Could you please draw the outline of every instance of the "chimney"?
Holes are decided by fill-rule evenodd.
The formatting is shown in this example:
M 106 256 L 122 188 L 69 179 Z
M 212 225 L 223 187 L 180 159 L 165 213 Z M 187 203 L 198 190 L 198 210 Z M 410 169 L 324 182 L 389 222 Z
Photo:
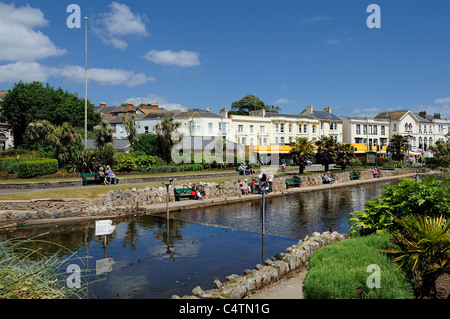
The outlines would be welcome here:
M 427 114 L 426 115 L 426 111 L 421 111 L 420 113 L 419 111 L 419 116 L 424 117 L 422 118 L 426 118 Z
M 433 115 L 434 119 L 441 119 L 441 114 L 439 113 L 434 113 L 434 117 Z
M 219 115 L 220 115 L 225 118 L 228 118 L 228 113 L 227 108 L 223 108 L 222 110 L 221 108 Z
M 159 110 L 159 106 L 158 102 L 153 102 L 155 103 L 151 103 L 150 107 L 152 111 L 156 111 Z
M 207 107 L 206 110 L 208 112 L 210 112 L 210 107 Z
M 127 105 L 128 109 L 130 109 L 134 107 L 134 104 L 129 102 Z
M 331 113 L 331 107 L 326 107 L 328 108 L 324 108 L 324 111 L 330 113 Z
M 148 103 L 144 102 L 143 103 L 142 102 L 140 106 L 142 106 L 140 107 L 144 109 L 148 107 Z
M 313 106 L 311 105 L 309 106 L 307 106 L 307 116 L 312 116 L 313 114 Z
M 106 107 L 106 103 L 104 102 L 100 102 L 100 108 L 102 108 Z

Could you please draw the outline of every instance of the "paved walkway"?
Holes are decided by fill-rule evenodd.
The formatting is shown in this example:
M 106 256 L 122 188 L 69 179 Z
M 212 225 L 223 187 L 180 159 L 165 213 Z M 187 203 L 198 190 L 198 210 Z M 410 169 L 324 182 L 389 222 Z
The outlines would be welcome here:
M 270 286 L 247 298 L 248 299 L 304 299 L 303 293 L 302 291 L 303 281 L 306 275 L 306 269 L 290 278 L 282 280 Z

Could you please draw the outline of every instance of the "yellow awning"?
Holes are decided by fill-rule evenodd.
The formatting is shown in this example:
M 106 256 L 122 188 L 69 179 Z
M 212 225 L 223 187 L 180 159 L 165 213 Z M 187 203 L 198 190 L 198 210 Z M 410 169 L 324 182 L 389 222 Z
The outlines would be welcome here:
M 366 147 L 368 146 L 362 143 L 353 143 L 351 144 L 357 154 L 366 153 L 364 152 L 370 151 L 377 152 L 377 148 L 377 146 L 372 146 Z M 379 151 L 378 152 L 379 153 L 386 153 L 387 146 L 381 146 Z
M 257 145 L 253 146 L 249 146 L 248 148 L 250 152 L 260 153 L 269 154 L 288 154 L 292 149 L 292 147 L 287 145 Z

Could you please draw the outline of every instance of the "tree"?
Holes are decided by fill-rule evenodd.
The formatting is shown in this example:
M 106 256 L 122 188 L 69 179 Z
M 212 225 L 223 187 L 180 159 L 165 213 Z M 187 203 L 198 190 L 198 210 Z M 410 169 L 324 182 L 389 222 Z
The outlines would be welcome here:
M 290 155 L 293 156 L 293 159 L 295 163 L 299 166 L 299 174 L 303 174 L 306 164 L 306 160 L 310 159 L 313 156 L 314 152 L 314 146 L 313 142 L 308 141 L 308 139 L 303 137 L 297 137 L 292 145 L 292 150 L 290 151 Z
M 59 166 L 62 167 L 69 162 L 71 154 L 75 152 L 81 148 L 81 138 L 69 123 L 64 123 L 60 126 L 55 126 L 48 121 L 44 120 L 39 122 L 34 122 L 29 124 L 25 135 L 30 139 L 29 147 L 36 149 L 53 152 L 55 158 L 58 159 Z
M 265 108 L 267 112 L 275 113 L 279 113 L 281 110 L 282 109 L 278 106 L 270 105 L 266 105 Z
M 124 116 L 122 118 L 122 123 L 124 126 L 127 133 L 127 138 L 130 144 L 130 149 L 132 149 L 133 144 L 137 137 L 137 131 L 135 122 L 136 118 L 136 114 L 130 114 L 132 115 Z
M 174 132 L 175 133 L 177 129 L 181 124 L 180 122 L 174 122 L 174 118 L 165 118 L 162 122 L 157 124 L 154 129 L 158 136 L 158 145 L 161 152 L 162 157 L 166 164 L 168 164 L 172 161 L 171 156 L 172 147 L 176 144 L 180 142 L 183 136 L 175 136 Z
M 94 127 L 94 130 L 96 134 L 95 143 L 98 149 L 108 145 L 113 146 L 114 146 L 114 139 L 115 141 L 113 134 L 115 131 L 115 129 L 109 125 L 110 124 L 106 121 L 102 121 L 100 124 Z
M 337 161 L 340 161 L 342 164 L 342 170 L 345 170 L 348 163 L 354 156 L 354 150 L 351 144 L 338 143 L 337 146 Z
M 146 155 L 155 156 L 161 156 L 161 150 L 159 149 L 158 142 L 158 135 L 156 134 L 150 133 L 146 133 L 141 135 L 140 135 L 134 143 L 133 146 L 133 150 L 136 151 L 141 151 L 145 153 Z
M 246 95 L 241 99 L 233 102 L 231 106 L 232 111 L 236 111 L 238 112 L 240 111 L 247 115 L 248 115 L 250 111 L 252 111 L 266 109 L 265 104 L 265 103 L 255 96 L 253 95 Z
M 408 147 L 408 142 L 407 138 L 401 135 L 397 134 L 392 136 L 388 145 L 387 150 L 391 155 L 393 160 L 395 160 L 400 161 L 404 159 L 404 152 L 407 151 Z
M 7 120 L 11 128 L 14 139 L 14 143 L 16 148 L 22 147 L 25 143 L 24 134 L 30 123 L 34 121 L 39 121 L 46 120 L 54 125 L 59 126 L 67 123 L 74 127 L 84 127 L 84 99 L 78 98 L 77 94 L 67 92 L 62 90 L 61 88 L 55 89 L 48 84 L 45 86 L 40 82 L 37 81 L 30 83 L 17 82 L 12 89 L 8 91 L 2 103 L 2 112 L 1 117 Z M 88 102 L 88 129 L 91 129 L 100 122 L 100 115 L 94 112 L 93 104 Z
M 316 158 L 318 162 L 325 166 L 325 171 L 329 171 L 329 164 L 331 164 L 335 162 L 336 154 L 336 141 L 333 137 L 323 136 L 319 139 L 319 140 L 315 142 L 317 149 Z
M 400 265 L 399 266 L 405 269 L 416 288 L 416 294 L 420 297 L 436 297 L 436 281 L 442 274 L 450 272 L 450 219 L 446 219 L 444 215 L 436 216 L 424 216 L 417 214 L 407 218 L 398 218 L 392 214 L 393 219 L 400 225 L 400 230 L 393 233 L 390 241 L 396 245 L 395 248 L 384 250 L 396 257 L 392 260 Z

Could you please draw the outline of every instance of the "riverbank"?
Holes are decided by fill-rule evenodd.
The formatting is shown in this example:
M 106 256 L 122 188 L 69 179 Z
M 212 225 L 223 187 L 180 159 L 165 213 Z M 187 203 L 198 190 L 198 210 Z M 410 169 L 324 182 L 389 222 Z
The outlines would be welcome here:
M 49 224 L 74 223 L 87 220 L 110 219 L 135 214 L 145 214 L 152 215 L 165 214 L 167 210 L 166 191 L 164 187 L 142 189 L 121 189 L 109 191 L 106 196 L 98 200 L 72 199 L 54 199 L 50 198 L 27 200 L 0 200 L 0 230 L 12 232 L 18 228 Z M 376 179 L 372 177 L 369 170 L 362 172 L 359 180 L 350 180 L 348 171 L 335 174 L 337 183 L 323 185 L 321 181 L 321 173 L 302 176 L 303 181 L 301 187 L 287 189 L 284 182 L 286 178 L 291 178 L 296 175 L 275 177 L 273 185 L 274 192 L 265 195 L 269 198 L 275 196 L 285 196 L 291 194 L 312 192 L 326 189 L 330 189 L 394 179 L 411 177 L 419 170 L 405 169 L 397 169 L 390 171 L 382 171 L 382 177 Z M 200 184 L 204 191 L 206 196 L 204 200 L 183 200 L 179 202 L 174 201 L 173 188 L 170 192 L 169 211 L 177 211 L 224 205 L 232 203 L 262 200 L 260 194 L 242 195 L 234 177 L 233 181 L 225 181 L 221 183 L 215 183 L 205 182 Z M 173 186 L 178 188 L 191 187 L 191 183 L 185 182 Z

